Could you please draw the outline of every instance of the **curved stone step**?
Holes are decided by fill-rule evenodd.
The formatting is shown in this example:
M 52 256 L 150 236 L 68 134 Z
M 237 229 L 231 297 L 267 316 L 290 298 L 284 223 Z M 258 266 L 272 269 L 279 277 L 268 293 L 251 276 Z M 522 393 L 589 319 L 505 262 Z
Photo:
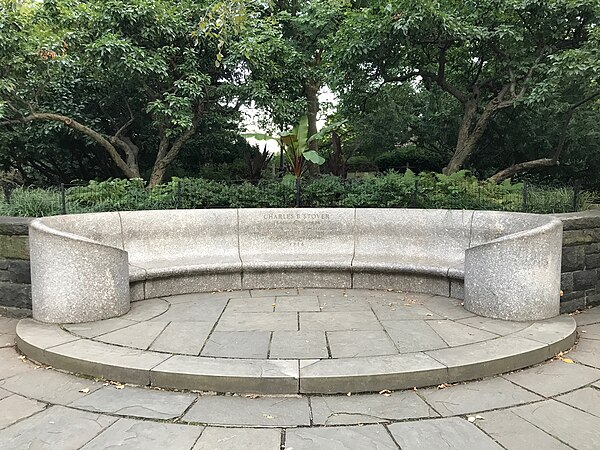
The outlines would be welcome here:
M 394 390 L 471 380 L 511 371 L 540 363 L 569 348 L 575 343 L 576 323 L 570 316 L 562 316 L 553 319 L 537 322 L 518 332 L 481 342 L 435 350 L 392 355 L 314 360 L 219 358 L 170 354 L 124 347 L 78 337 L 53 324 L 43 324 L 30 319 L 22 319 L 17 326 L 17 345 L 24 354 L 33 360 L 66 371 L 128 383 L 169 388 L 208 391 L 268 394 L 374 392 L 384 389 Z

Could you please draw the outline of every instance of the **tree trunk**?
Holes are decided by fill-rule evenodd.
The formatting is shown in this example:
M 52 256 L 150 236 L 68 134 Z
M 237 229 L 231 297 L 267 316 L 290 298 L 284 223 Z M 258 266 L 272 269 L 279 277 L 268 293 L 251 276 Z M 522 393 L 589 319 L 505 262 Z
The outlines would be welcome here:
M 320 87 L 318 82 L 311 80 L 305 84 L 305 93 L 307 101 L 308 134 L 309 137 L 317 133 L 318 132 L 317 125 L 317 120 L 319 108 L 318 92 Z M 313 175 L 318 175 L 320 171 L 318 165 L 309 162 L 308 166 L 309 172 Z M 315 139 L 309 143 L 309 149 L 311 150 L 318 151 L 318 141 Z
M 120 170 L 128 178 L 135 178 L 140 176 L 139 172 L 136 167 L 130 167 L 123 159 L 115 147 L 110 141 L 110 136 L 108 139 L 96 131 L 86 126 L 67 116 L 51 113 L 38 113 L 34 112 L 19 119 L 9 120 L 0 122 L 0 126 L 7 125 L 23 124 L 35 121 L 50 121 L 59 122 L 72 129 L 90 138 L 103 147 Z
M 536 168 L 547 167 L 554 166 L 559 164 L 558 160 L 551 158 L 540 158 L 542 159 L 533 160 L 521 163 L 515 164 L 509 167 L 498 172 L 492 176 L 488 178 L 488 181 L 496 183 L 500 183 L 518 173 Z
M 457 142 L 454 153 L 447 166 L 443 168 L 442 172 L 446 175 L 450 175 L 458 171 L 463 165 L 474 149 L 474 143 L 471 139 L 471 131 L 477 110 L 477 99 L 471 98 L 465 104 L 465 108 L 459 130 Z

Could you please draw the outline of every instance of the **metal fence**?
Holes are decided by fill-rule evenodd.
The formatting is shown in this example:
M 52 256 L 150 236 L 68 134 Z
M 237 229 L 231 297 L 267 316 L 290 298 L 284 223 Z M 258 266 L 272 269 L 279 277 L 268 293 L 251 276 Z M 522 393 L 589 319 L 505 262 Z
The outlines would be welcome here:
M 42 216 L 61 214 L 124 210 L 259 207 L 383 207 L 503 210 L 520 212 L 553 213 L 571 212 L 586 209 L 596 199 L 594 194 L 580 189 L 577 185 L 557 187 L 541 187 L 529 183 L 497 185 L 470 180 L 440 183 L 433 179 L 390 177 L 383 176 L 366 179 L 346 180 L 330 177 L 305 180 L 298 184 L 291 180 L 264 180 L 254 184 L 246 181 L 224 182 L 199 179 L 177 179 L 148 191 L 142 180 L 116 180 L 84 184 L 63 184 L 51 187 L 26 187 L 12 186 L 4 189 L 4 198 L 0 203 L 0 215 Z

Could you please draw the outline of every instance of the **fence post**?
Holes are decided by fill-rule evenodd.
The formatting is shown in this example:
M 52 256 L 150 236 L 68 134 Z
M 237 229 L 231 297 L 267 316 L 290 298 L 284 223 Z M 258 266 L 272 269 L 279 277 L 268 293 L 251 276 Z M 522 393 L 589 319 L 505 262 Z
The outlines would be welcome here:
M 296 179 L 296 207 L 300 207 L 301 205 L 301 179 L 302 178 L 298 177 Z
M 67 214 L 66 195 L 64 183 L 61 183 L 60 187 L 61 201 L 61 210 L 62 214 Z
M 415 183 L 411 201 L 411 206 L 414 208 L 418 207 L 417 206 L 418 187 L 418 179 L 419 178 L 415 179 Z
M 522 212 L 527 212 L 528 204 L 529 186 L 527 182 L 525 181 L 523 186 L 522 199 Z

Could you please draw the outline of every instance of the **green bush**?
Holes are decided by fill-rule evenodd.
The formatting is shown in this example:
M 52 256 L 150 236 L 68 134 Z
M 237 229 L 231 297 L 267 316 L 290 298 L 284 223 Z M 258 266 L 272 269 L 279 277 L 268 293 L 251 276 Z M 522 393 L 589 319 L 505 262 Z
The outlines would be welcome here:
M 520 211 L 539 213 L 556 213 L 587 209 L 596 198 L 589 192 L 580 192 L 574 205 L 574 193 L 572 189 L 541 187 L 506 181 L 498 185 L 487 182 L 481 182 L 464 170 L 449 176 L 437 173 L 425 172 L 418 175 L 408 169 L 403 175 L 392 170 L 383 175 L 368 175 L 360 179 L 342 180 L 332 175 L 303 179 L 301 185 L 301 204 L 306 207 L 363 207 L 469 209 Z M 278 207 L 293 207 L 295 203 L 295 180 L 287 175 L 283 179 L 263 180 L 257 184 L 224 182 L 195 178 L 176 178 L 149 191 L 143 180 L 109 180 L 68 188 L 65 192 L 67 213 L 126 210 L 167 209 Z M 62 213 L 61 193 L 58 189 L 18 188 L 13 191 L 10 201 L 0 202 L 0 214 L 18 216 L 44 216 Z
M 363 155 L 357 155 L 349 158 L 346 163 L 347 170 L 350 172 L 360 172 L 377 171 L 377 166 L 373 161 L 367 157 Z

